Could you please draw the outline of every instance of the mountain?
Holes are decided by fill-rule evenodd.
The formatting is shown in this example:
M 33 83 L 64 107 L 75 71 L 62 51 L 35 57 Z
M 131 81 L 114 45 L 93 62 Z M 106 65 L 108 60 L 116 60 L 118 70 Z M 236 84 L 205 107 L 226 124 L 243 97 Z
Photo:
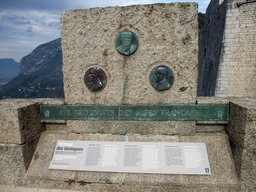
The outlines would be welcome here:
M 20 71 L 19 69 L 20 74 L 29 75 L 37 71 L 42 70 L 47 66 L 48 66 L 50 61 L 60 52 L 61 52 L 61 40 L 60 38 L 53 41 L 49 42 L 45 44 L 40 45 L 35 49 L 28 55 L 22 58 L 20 64 Z
M 15 59 L 0 59 L 0 79 L 8 78 L 12 78 L 18 76 L 19 74 L 19 70 L 20 64 L 17 62 L 13 60 Z
M 15 98 L 42 98 L 49 97 L 47 98 L 56 97 L 64 97 L 63 86 L 62 59 L 61 40 L 60 38 L 53 41 L 40 45 L 36 48 L 28 55 L 21 59 L 20 68 L 20 74 L 2 87 L 2 91 L 0 93 L 0 98 L 6 98 L 10 97 Z

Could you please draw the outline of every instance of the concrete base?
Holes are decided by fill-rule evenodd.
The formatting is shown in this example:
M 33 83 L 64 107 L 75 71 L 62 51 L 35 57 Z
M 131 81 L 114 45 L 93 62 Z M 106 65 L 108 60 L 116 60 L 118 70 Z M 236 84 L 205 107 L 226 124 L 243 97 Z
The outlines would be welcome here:
M 127 135 L 89 134 L 79 134 L 47 131 L 42 134 L 32 161 L 27 173 L 27 177 L 26 184 L 28 188 L 61 189 L 79 191 L 171 191 L 226 191 L 238 191 L 238 181 L 228 142 L 227 135 L 220 133 L 208 133 L 198 134 L 194 136 L 176 136 L 154 135 Z M 57 170 L 49 170 L 48 167 L 52 157 L 57 140 L 84 140 L 107 141 L 137 141 L 160 142 L 205 142 L 207 147 L 208 154 L 212 175 L 208 176 L 202 175 L 178 175 L 158 174 L 118 173 L 96 172 L 73 171 Z M 86 185 L 81 185 L 76 181 L 84 181 Z M 71 184 L 66 181 L 73 180 Z
M 36 147 L 39 139 L 39 135 L 38 137 L 22 145 L 12 144 L 0 144 L 0 185 L 16 185 L 20 186 L 24 185 L 24 175 L 25 175 Z

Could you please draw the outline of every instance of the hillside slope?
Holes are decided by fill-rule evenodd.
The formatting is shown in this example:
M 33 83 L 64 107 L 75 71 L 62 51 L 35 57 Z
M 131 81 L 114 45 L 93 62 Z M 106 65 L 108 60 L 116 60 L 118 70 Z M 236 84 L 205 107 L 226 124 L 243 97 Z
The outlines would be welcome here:
M 21 59 L 20 74 L 9 82 L 3 86 L 2 94 L 0 92 L 0 98 L 6 98 L 10 97 L 15 98 L 33 98 L 56 97 L 64 97 L 63 88 L 62 60 L 61 40 L 60 38 L 55 40 L 39 46 L 28 55 Z

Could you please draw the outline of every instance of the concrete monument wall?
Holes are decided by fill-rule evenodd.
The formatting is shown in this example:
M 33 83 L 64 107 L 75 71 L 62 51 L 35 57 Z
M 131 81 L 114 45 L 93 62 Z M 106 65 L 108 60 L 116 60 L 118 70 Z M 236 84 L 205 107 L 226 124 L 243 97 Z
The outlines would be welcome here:
M 198 57 L 198 32 L 197 9 L 198 5 L 195 3 L 172 3 L 168 4 L 138 5 L 126 7 L 116 7 L 98 8 L 83 10 L 79 10 L 63 11 L 61 21 L 61 32 L 63 56 L 64 89 L 65 95 L 65 103 L 71 105 L 79 104 L 92 105 L 144 105 L 167 104 L 196 104 Z M 165 134 L 170 135 L 174 134 L 189 135 L 195 134 L 195 121 L 185 122 L 167 122 L 149 121 L 145 122 L 137 121 L 68 121 L 67 125 L 70 132 L 104 133 L 117 134 Z M 173 85 L 169 90 L 163 91 L 157 91 L 151 86 L 149 78 L 152 69 L 160 65 L 164 65 L 170 68 L 174 74 L 174 81 Z M 115 47 L 115 38 L 121 31 L 131 31 L 137 35 L 139 43 L 137 51 L 133 54 L 129 56 L 125 56 L 119 53 Z M 107 79 L 107 85 L 102 91 L 96 92 L 91 91 L 85 86 L 84 78 L 86 71 L 92 67 L 97 67 L 102 69 L 106 73 Z
M 98 8 L 83 10 L 62 11 L 61 30 L 63 57 L 64 87 L 66 104 L 90 104 L 103 105 L 140 104 L 194 104 L 196 99 L 198 58 L 198 40 L 197 3 L 172 3 L 170 4 L 136 5 L 127 7 L 116 7 Z M 165 65 L 169 67 L 173 70 L 175 78 L 173 86 L 167 91 L 160 92 L 155 90 L 150 84 L 149 77 L 151 70 L 158 65 Z M 139 42 L 139 46 L 136 52 L 129 56 L 125 56 L 119 53 L 115 47 L 115 39 L 118 33 L 126 30 L 131 31 L 137 35 Z M 85 86 L 84 79 L 85 72 L 90 68 L 96 66 L 105 71 L 107 78 L 107 86 L 101 91 L 96 93 L 91 91 Z M 179 90 L 183 87 L 187 87 L 185 92 Z

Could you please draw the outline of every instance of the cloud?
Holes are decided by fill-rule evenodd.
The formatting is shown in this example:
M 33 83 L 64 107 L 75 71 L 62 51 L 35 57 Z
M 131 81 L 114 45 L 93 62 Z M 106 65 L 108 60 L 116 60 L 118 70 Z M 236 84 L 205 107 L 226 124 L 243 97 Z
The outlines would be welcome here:
M 160 3 L 168 3 L 180 1 L 181 2 L 187 2 L 187 0 L 148 0 L 99 0 L 95 1 L 87 0 L 78 0 L 76 1 L 67 1 L 67 5 L 69 8 L 70 9 L 82 9 L 99 7 L 116 6 L 125 6 L 141 4 L 145 4 Z
M 31 26 L 25 31 L 30 33 L 33 32 L 33 27 Z
M 4 30 L 5 28 L 4 27 L 0 25 L 0 32 Z
M 68 0 L 55 0 L 57 1 L 49 0 L 1 0 L 0 3 L 0 9 L 5 10 L 21 10 L 25 11 L 32 10 L 45 10 L 50 12 L 64 10 L 62 9 L 67 9 L 66 2 Z
M 27 20 L 24 16 L 10 15 L 12 16 L 7 15 L 3 15 L 1 19 L 2 19 L 2 22 L 8 22 L 12 23 L 16 25 L 26 25 L 31 24 L 30 20 Z
M 163 3 L 182 2 L 188 2 L 188 0 L 99 0 L 95 1 L 87 0 L 78 0 L 74 1 L 66 1 L 66 5 L 70 8 L 68 9 L 83 9 L 99 7 L 116 6 L 126 6 L 140 4 L 144 4 Z M 210 1 L 211 0 L 197 0 L 193 2 L 197 2 L 199 5 L 199 11 L 201 12 L 205 12 L 206 9 Z
M 97 7 L 116 6 L 125 6 L 137 4 L 166 3 L 177 2 L 187 2 L 187 0 L 116 0 L 99 0 L 95 1 L 89 0 L 55 0 L 57 1 L 49 0 L 0 0 L 0 57 L 7 57 L 14 58 L 17 62 L 24 56 L 28 54 L 39 45 L 50 41 L 60 37 L 60 14 L 62 10 L 73 9 L 84 9 Z M 210 0 L 196 0 L 199 4 L 199 11 L 204 12 Z
M 9 10 L 0 12 L 0 58 L 6 57 L 13 58 L 18 61 L 24 56 L 28 54 L 35 48 L 40 44 L 42 44 L 60 37 L 60 16 L 54 13 L 49 12 L 45 11 L 39 11 L 31 10 L 27 11 L 13 10 Z
M 23 36 L 32 35 L 27 33 L 35 32 L 38 36 L 48 37 L 48 39 L 52 39 L 60 37 L 60 16 L 55 14 L 50 13 L 45 11 L 26 11 L 26 14 L 24 14 L 24 11 L 17 11 L 13 10 L 11 11 L 7 11 L 0 13 L 0 27 L 5 29 L 1 31 L 1 35 L 7 36 L 5 35 L 10 35 L 14 36 L 18 38 L 22 38 Z M 9 15 L 13 15 L 14 16 L 9 16 Z M 7 34 L 7 30 L 8 28 L 8 32 Z
M 60 22 L 52 22 L 47 25 L 50 27 L 58 27 L 59 29 L 60 25 Z

